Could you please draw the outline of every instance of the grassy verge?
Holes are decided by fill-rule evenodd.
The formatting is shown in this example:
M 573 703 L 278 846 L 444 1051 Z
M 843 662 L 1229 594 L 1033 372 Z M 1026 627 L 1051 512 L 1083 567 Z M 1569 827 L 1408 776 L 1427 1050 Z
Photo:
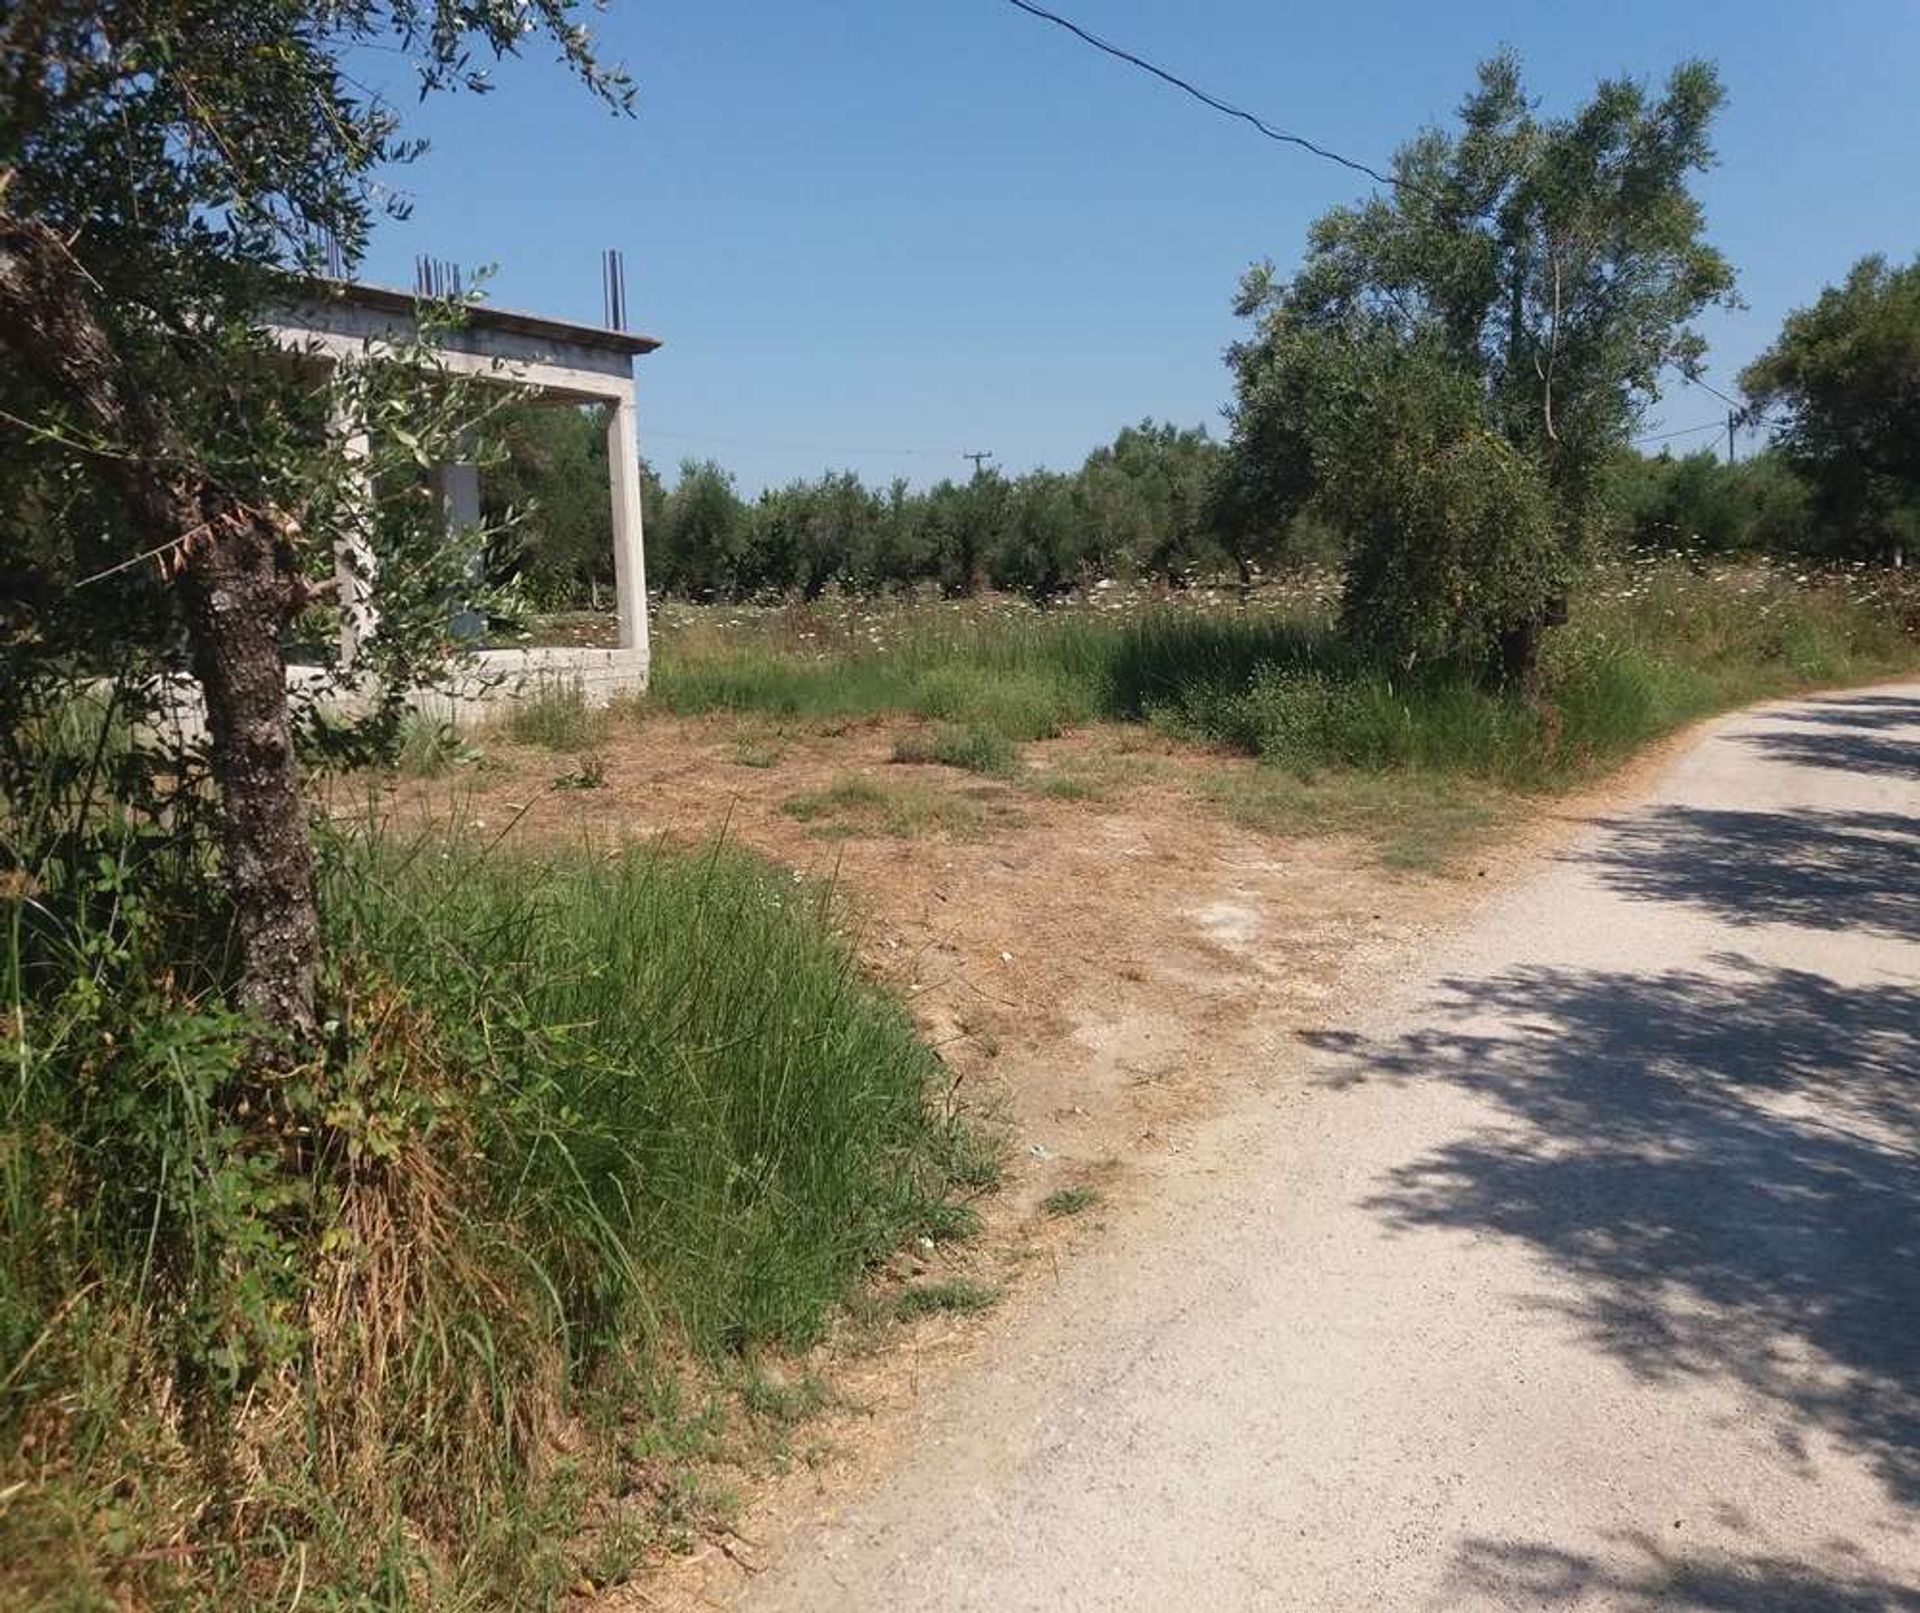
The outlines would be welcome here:
M 436 1020 L 461 1027 L 464 1058 L 531 1099 L 537 1133 L 503 1138 L 520 1184 L 527 1159 L 544 1161 L 548 1179 L 526 1205 L 549 1206 L 557 1225 L 606 1227 L 649 1312 L 702 1349 L 812 1342 L 849 1279 L 923 1220 L 942 1189 L 927 1093 L 939 1070 L 896 1006 L 860 982 L 832 931 L 825 895 L 747 857 L 720 850 L 699 858 L 646 849 L 530 859 L 487 856 L 463 842 L 430 840 L 351 866 L 334 903 L 350 954 L 373 958 L 433 1005 Z
M 744 856 L 632 850 L 508 859 L 456 838 L 342 844 L 327 874 L 332 1048 L 326 1064 L 235 1091 L 243 1030 L 134 956 L 124 991 L 111 990 L 111 945 L 138 945 L 95 912 L 44 928 L 58 893 L 8 891 L 0 968 L 11 1047 L 0 1195 L 0 1604 L 58 1607 L 169 1606 L 541 1606 L 584 1573 L 603 1579 L 685 1528 L 704 1501 L 678 1464 L 713 1447 L 723 1414 L 766 1415 L 763 1380 L 726 1364 L 811 1343 L 866 1269 L 910 1236 L 952 1236 L 967 1220 L 949 1193 L 981 1179 L 982 1147 L 940 1112 L 939 1067 L 897 1007 L 857 979 L 823 894 Z
M 1107 596 L 1092 604 L 1043 612 L 1005 602 L 873 607 L 831 602 L 767 613 L 716 612 L 663 633 L 648 710 L 725 710 L 807 722 L 910 713 L 935 725 L 899 736 L 894 758 L 1013 778 L 1021 771 L 1020 745 L 1094 718 L 1148 723 L 1178 737 L 1257 758 L 1264 766 L 1253 780 L 1199 768 L 1191 782 L 1243 822 L 1273 830 L 1369 833 L 1398 865 L 1440 867 L 1520 795 L 1568 787 L 1620 762 L 1645 743 L 1700 716 L 1777 694 L 1898 674 L 1920 664 L 1920 593 L 1897 577 L 1846 570 L 1815 575 L 1761 562 L 1706 570 L 1678 557 L 1646 557 L 1596 569 L 1575 601 L 1573 624 L 1551 635 L 1536 699 L 1500 694 L 1446 674 L 1388 674 L 1356 657 L 1333 630 L 1325 587 L 1179 603 Z

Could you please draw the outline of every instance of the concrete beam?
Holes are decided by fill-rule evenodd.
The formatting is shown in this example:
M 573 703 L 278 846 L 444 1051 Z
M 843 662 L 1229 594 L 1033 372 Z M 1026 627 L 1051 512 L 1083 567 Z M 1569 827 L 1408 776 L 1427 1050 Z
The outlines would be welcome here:
M 615 398 L 632 385 L 630 361 L 624 356 L 552 343 L 540 343 L 488 333 L 472 344 L 480 351 L 449 347 L 435 349 L 435 363 L 447 373 L 531 388 L 572 401 L 602 401 Z M 267 329 L 281 348 L 325 362 L 349 362 L 370 357 L 395 357 L 398 344 L 412 334 L 394 329 L 390 320 L 381 330 L 352 335 L 300 323 L 273 323 Z

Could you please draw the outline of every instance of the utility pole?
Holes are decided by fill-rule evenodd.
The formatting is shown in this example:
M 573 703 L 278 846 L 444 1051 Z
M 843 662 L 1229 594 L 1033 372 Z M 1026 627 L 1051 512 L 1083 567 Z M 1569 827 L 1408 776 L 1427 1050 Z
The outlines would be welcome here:
M 974 466 L 974 474 L 976 478 L 981 474 L 984 462 L 990 460 L 996 456 L 990 451 L 972 451 L 962 453 L 960 457 L 970 460 Z
M 1697 375 L 1686 375 L 1685 380 L 1718 398 L 1727 405 L 1727 463 L 1731 466 L 1736 460 L 1736 432 L 1746 412 L 1740 401 L 1729 396 Z

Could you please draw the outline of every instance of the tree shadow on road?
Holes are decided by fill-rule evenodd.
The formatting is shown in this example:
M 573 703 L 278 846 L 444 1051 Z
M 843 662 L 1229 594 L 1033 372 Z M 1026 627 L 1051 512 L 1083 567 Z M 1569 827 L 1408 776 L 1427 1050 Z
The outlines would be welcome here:
M 1781 720 L 1799 724 L 1820 725 L 1868 730 L 1920 726 L 1920 699 L 1902 694 L 1862 694 L 1812 700 L 1777 714 Z
M 1859 1563 L 1838 1562 L 1823 1572 L 1801 1562 L 1765 1556 L 1734 1557 L 1719 1553 L 1667 1548 L 1650 1536 L 1637 1534 L 1620 1538 L 1608 1561 L 1551 1547 L 1472 1539 L 1463 1548 L 1454 1569 L 1455 1594 L 1513 1607 L 1597 1605 L 1622 1613 L 1682 1609 L 1711 1613 L 1920 1613 L 1920 1590 L 1892 1582 Z
M 1847 699 L 1812 703 L 1767 715 L 1756 728 L 1737 737 L 1771 760 L 1801 766 L 1860 774 L 1920 779 L 1920 701 L 1898 696 L 1860 696 Z
M 1858 1453 L 1896 1507 L 1920 1507 L 1920 990 L 1894 974 L 1840 979 L 1723 952 L 1697 967 L 1652 973 L 1534 967 L 1445 982 L 1420 1031 L 1390 1042 L 1310 1037 L 1341 1056 L 1330 1081 L 1448 1082 L 1480 1095 L 1493 1109 L 1489 1121 L 1387 1174 L 1366 1203 L 1391 1228 L 1516 1239 L 1540 1257 L 1544 1278 L 1530 1306 L 1650 1384 L 1714 1381 L 1738 1390 L 1784 1461 L 1815 1478 L 1827 1443 Z M 1622 821 L 1581 858 L 1623 896 L 1693 910 L 1734 926 L 1778 924 L 1920 941 L 1920 816 L 1900 810 L 1782 812 L 1666 806 Z M 1920 1588 L 1880 1579 L 1854 1548 L 1835 1542 L 1818 1562 L 1708 1554 L 1652 1537 L 1628 1537 L 1586 1556 L 1541 1543 L 1468 1541 L 1455 1568 L 1465 1588 L 1501 1605 L 1887 1612 L 1920 1608 Z M 1920 701 L 1865 695 L 1815 708 L 1745 737 L 1787 761 L 1878 771 L 1916 771 L 1897 729 L 1920 721 Z
M 1502 1118 L 1390 1173 L 1368 1206 L 1397 1229 L 1451 1229 L 1523 1240 L 1572 1283 L 1534 1301 L 1645 1380 L 1723 1379 L 1762 1397 L 1773 1410 L 1772 1433 L 1787 1461 L 1809 1462 L 1808 1437 L 1819 1432 L 1865 1454 L 1895 1499 L 1920 1504 L 1920 999 L 1904 984 L 1842 986 L 1821 976 L 1722 956 L 1709 971 L 1644 975 L 1535 969 L 1448 983 L 1428 1029 L 1394 1043 L 1350 1045 L 1344 1079 L 1448 1080 L 1493 1100 Z
M 1708 911 L 1720 920 L 1742 926 L 1784 923 L 1825 930 L 1857 930 L 1910 939 L 1920 938 L 1920 818 L 1896 812 L 1747 811 L 1674 806 L 1653 809 L 1613 824 L 1604 839 L 1581 857 L 1599 868 L 1608 886 L 1639 899 L 1679 903 Z
M 1746 735 L 1746 742 L 1773 759 L 1796 765 L 1827 769 L 1853 774 L 1867 773 L 1902 778 L 1920 778 L 1920 743 L 1908 740 L 1866 736 L 1855 733 L 1805 732 L 1776 729 Z

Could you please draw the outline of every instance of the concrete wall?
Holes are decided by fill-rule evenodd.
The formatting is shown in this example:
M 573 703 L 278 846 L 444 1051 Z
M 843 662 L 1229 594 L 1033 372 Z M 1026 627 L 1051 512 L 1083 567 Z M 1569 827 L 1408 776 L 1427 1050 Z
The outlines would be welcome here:
M 411 690 L 406 703 L 430 720 L 449 722 L 457 731 L 470 732 L 502 716 L 509 702 L 578 689 L 590 706 L 603 706 L 619 696 L 643 693 L 649 684 L 648 656 L 645 650 L 567 647 L 476 652 L 443 682 Z M 172 681 L 159 719 L 169 741 L 190 742 L 204 739 L 207 726 L 198 682 L 184 676 Z M 289 693 L 297 709 L 324 699 L 328 708 L 348 713 L 368 696 L 357 696 L 352 687 L 333 687 L 318 669 L 296 666 L 288 668 Z

